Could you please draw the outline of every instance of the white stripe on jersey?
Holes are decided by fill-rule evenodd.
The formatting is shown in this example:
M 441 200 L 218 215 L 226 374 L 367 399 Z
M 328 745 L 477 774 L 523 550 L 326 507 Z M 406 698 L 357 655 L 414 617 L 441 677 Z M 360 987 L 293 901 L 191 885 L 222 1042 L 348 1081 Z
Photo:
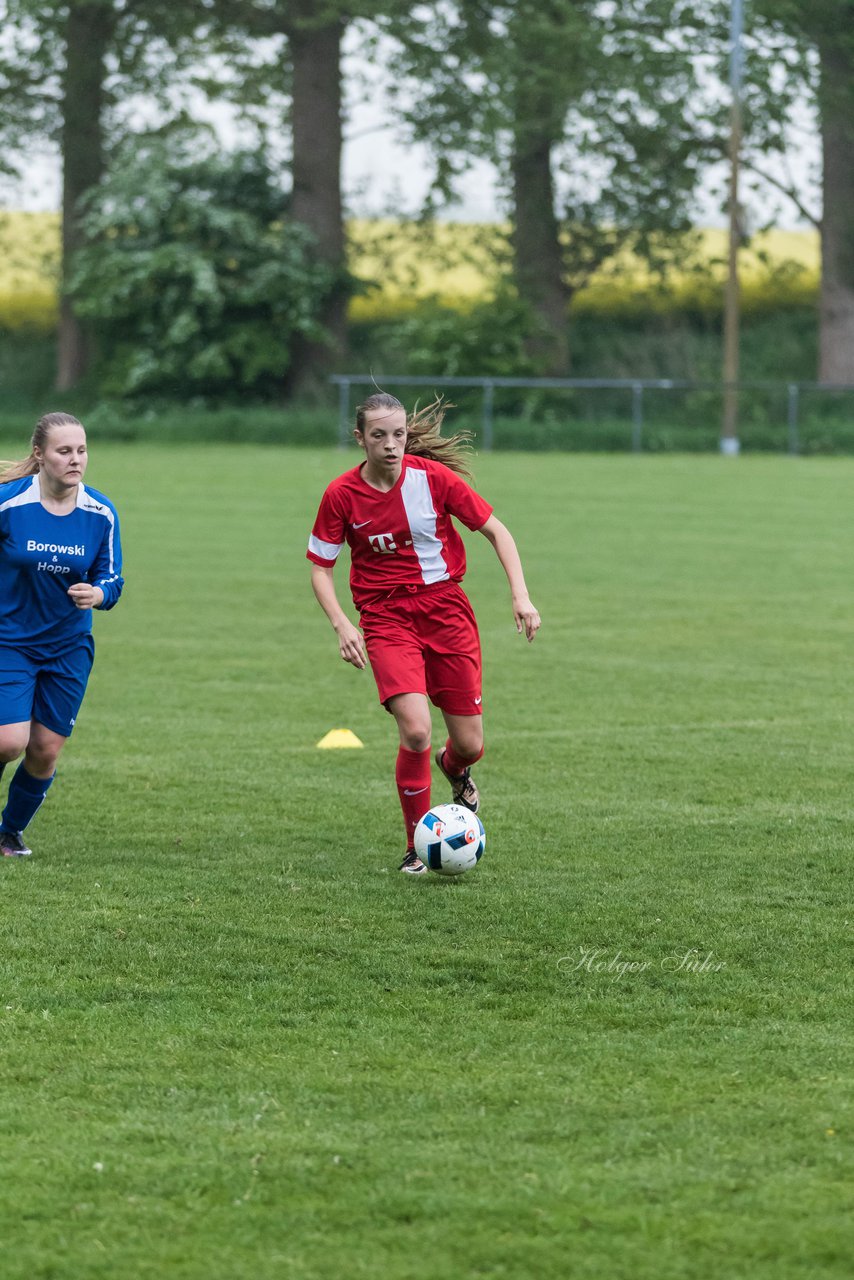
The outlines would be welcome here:
M 14 497 L 0 504 L 0 511 L 6 510 L 10 508 L 40 502 L 40 492 L 37 476 L 33 476 L 33 482 L 29 487 Z
M 90 491 L 81 483 L 78 488 L 77 500 L 76 504 L 78 508 L 89 511 L 102 516 L 108 521 L 109 527 L 108 548 L 110 577 L 99 579 L 97 585 L 109 583 L 115 580 L 118 576 L 115 572 L 114 539 L 115 525 L 115 518 L 111 509 L 105 504 L 98 502 Z
M 335 561 L 342 550 L 343 543 L 335 544 L 322 541 L 312 534 L 309 539 L 308 548 L 312 553 L 322 559 Z
M 437 516 L 433 505 L 426 471 L 407 467 L 401 491 L 401 495 L 412 536 L 413 548 L 420 564 L 423 581 L 427 584 L 444 580 L 449 577 L 447 564 L 444 558 L 442 541 L 436 535 Z

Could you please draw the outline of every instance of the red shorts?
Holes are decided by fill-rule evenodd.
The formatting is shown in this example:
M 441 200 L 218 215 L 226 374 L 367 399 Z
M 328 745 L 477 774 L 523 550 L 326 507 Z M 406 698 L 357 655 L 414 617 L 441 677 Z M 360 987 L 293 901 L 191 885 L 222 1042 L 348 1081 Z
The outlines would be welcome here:
M 396 695 L 413 692 L 425 694 L 436 706 L 452 715 L 480 715 L 482 711 L 482 672 L 479 634 L 471 603 L 457 583 L 444 582 L 433 586 L 402 591 L 362 610 L 360 622 L 381 702 L 385 704 Z

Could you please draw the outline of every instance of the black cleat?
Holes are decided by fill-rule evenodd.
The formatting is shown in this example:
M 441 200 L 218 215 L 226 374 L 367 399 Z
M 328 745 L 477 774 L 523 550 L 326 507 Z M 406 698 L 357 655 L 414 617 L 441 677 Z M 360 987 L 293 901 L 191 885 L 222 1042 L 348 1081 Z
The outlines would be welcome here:
M 402 872 L 411 875 L 420 875 L 427 873 L 427 868 L 418 856 L 414 849 L 408 849 L 404 858 L 398 869 Z
M 453 802 L 461 805 L 476 813 L 479 805 L 479 794 L 478 789 L 471 777 L 471 768 L 466 768 L 461 775 L 453 775 L 445 767 L 443 762 L 445 753 L 443 749 L 437 753 L 435 760 L 439 768 L 451 784 Z
M 5 857 L 24 857 L 31 856 L 32 851 L 23 841 L 20 833 L 2 830 L 0 833 L 0 853 Z

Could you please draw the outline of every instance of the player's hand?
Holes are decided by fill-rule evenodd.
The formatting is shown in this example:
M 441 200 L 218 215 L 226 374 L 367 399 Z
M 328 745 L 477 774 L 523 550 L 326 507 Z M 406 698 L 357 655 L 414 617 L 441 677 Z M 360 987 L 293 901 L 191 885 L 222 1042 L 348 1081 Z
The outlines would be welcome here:
M 96 608 L 104 601 L 104 593 L 101 588 L 85 582 L 80 582 L 68 587 L 68 594 L 78 609 Z
M 528 642 L 532 641 L 541 624 L 540 615 L 529 599 L 525 597 L 513 601 L 514 616 L 518 634 L 524 632 Z
M 345 620 L 336 630 L 339 642 L 339 652 L 342 659 L 350 663 L 360 670 L 366 667 L 366 656 L 362 634 L 349 620 Z

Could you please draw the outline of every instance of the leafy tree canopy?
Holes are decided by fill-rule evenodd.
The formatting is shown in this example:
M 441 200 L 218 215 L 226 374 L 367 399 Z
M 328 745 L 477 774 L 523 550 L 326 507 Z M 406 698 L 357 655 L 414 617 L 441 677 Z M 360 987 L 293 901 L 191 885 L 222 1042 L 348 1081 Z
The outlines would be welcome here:
M 329 271 L 314 259 L 309 233 L 281 216 L 285 199 L 262 152 L 244 151 L 226 155 L 202 148 L 197 134 L 183 140 L 151 138 L 120 151 L 109 175 L 86 201 L 85 225 L 90 244 L 78 252 L 71 287 L 81 314 L 94 321 L 100 337 L 105 388 L 113 394 L 155 393 L 181 398 L 251 392 L 268 395 L 280 385 L 290 363 L 289 348 L 297 335 L 322 337 L 316 318 L 317 300 L 330 285 Z

